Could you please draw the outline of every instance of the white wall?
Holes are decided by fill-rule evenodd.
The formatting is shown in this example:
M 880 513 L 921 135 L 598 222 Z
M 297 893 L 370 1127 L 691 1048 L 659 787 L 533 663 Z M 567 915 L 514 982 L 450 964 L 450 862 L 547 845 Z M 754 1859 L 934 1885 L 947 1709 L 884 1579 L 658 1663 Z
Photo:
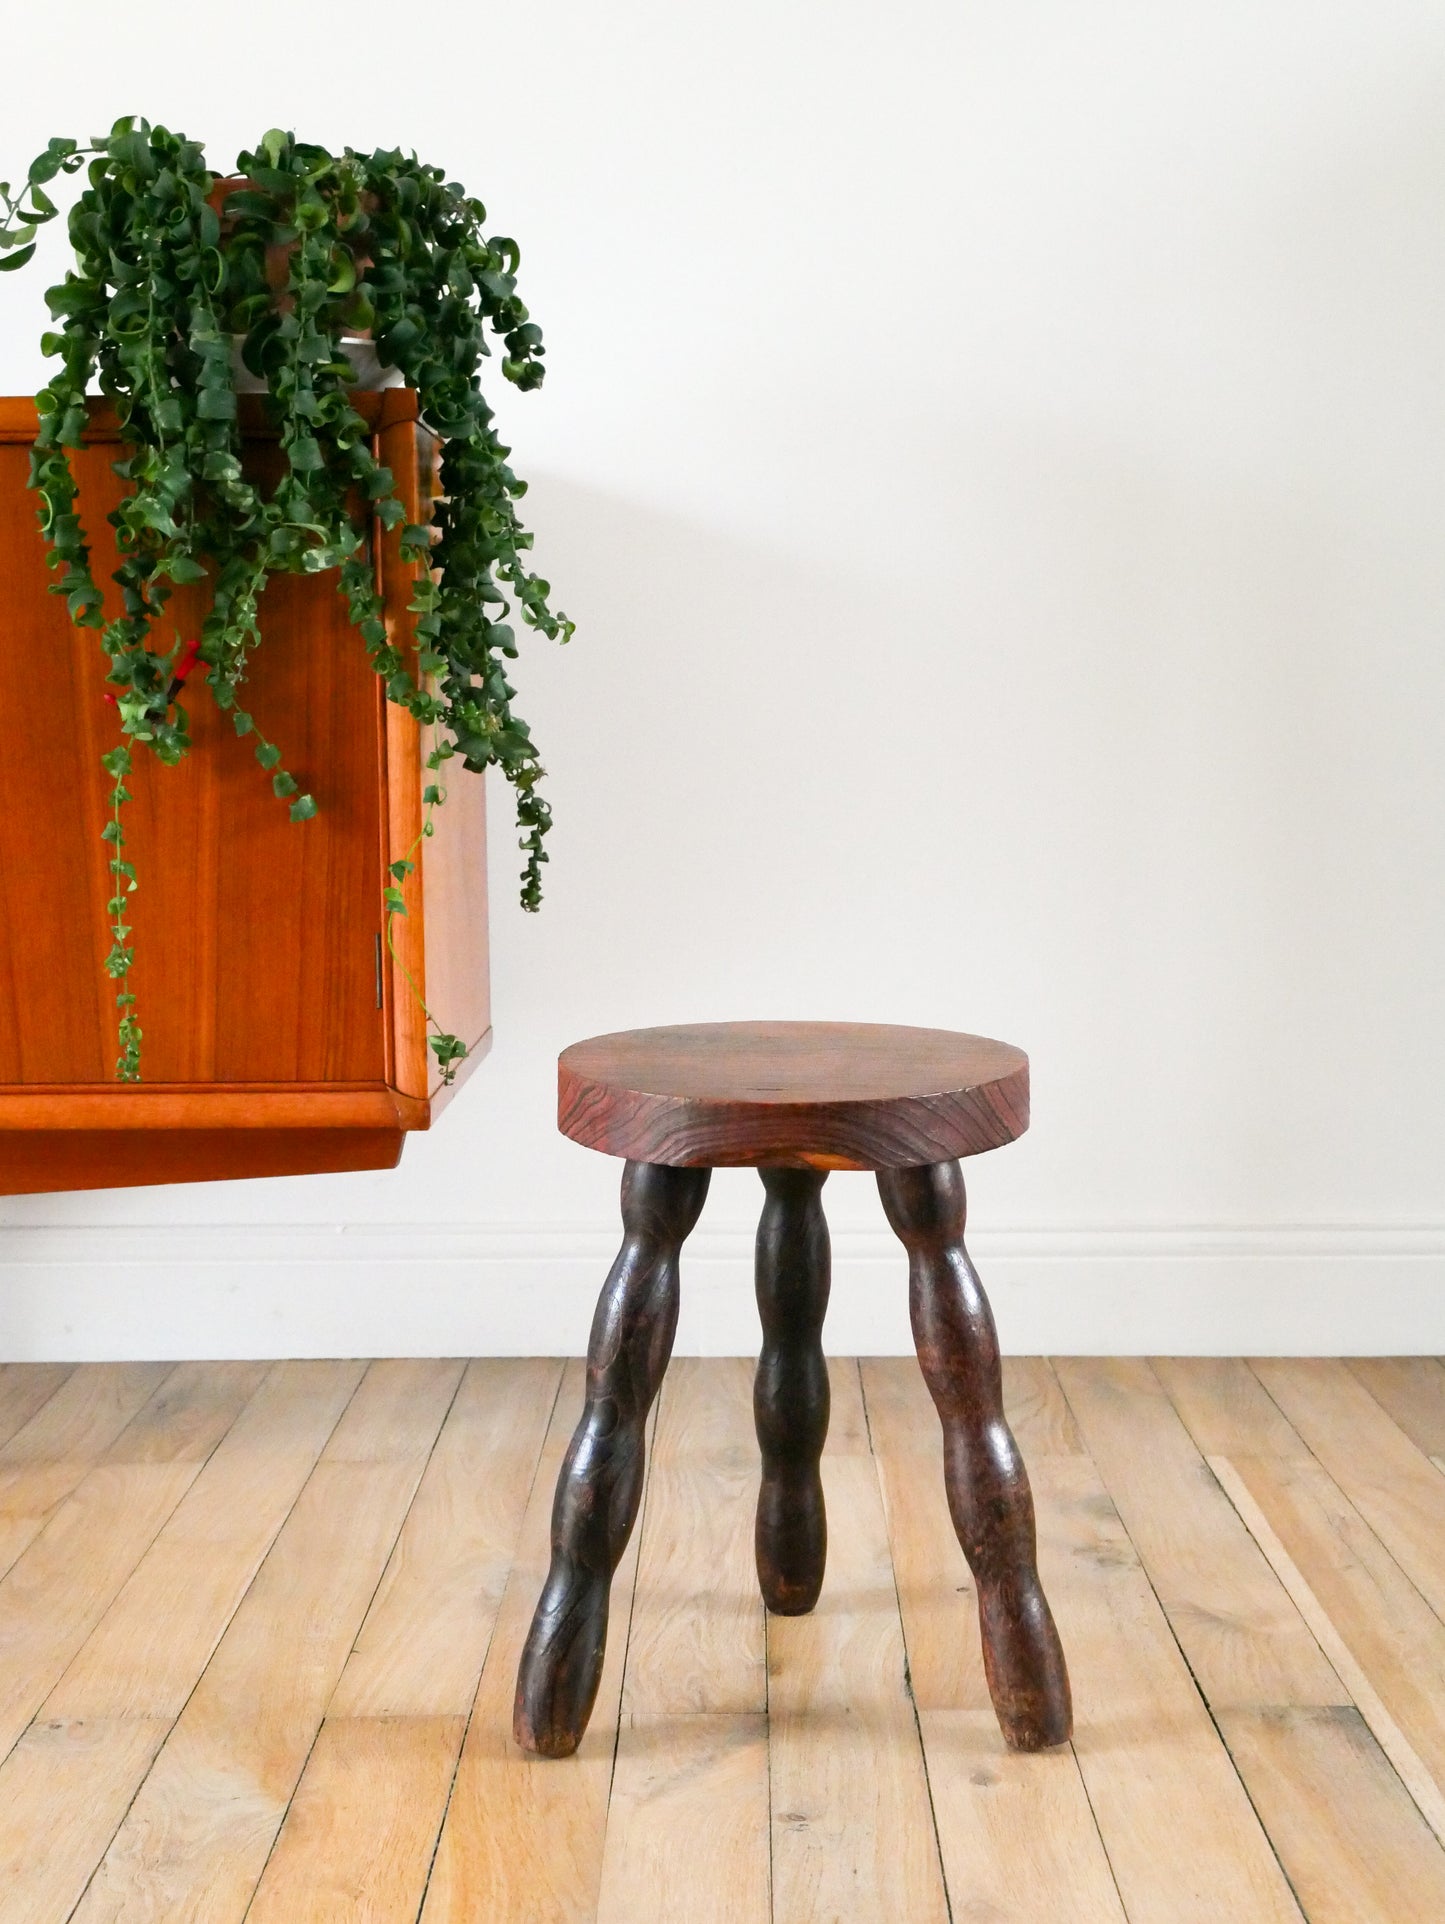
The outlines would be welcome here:
M 1023 1043 L 1034 1057 L 1034 1131 L 972 1169 L 976 1247 L 1013 1349 L 1445 1349 L 1445 891 L 1445 120 L 1445 10 L 1428 0 L 1108 0 L 1085 9 L 1056 0 L 738 0 L 723 10 L 654 0 L 334 9 L 52 0 L 10 26 L 4 165 L 132 109 L 204 137 L 220 162 L 276 122 L 323 141 L 412 145 L 470 183 L 524 247 L 523 286 L 551 350 L 544 393 L 502 397 L 544 569 L 581 625 L 566 653 L 536 642 L 518 677 L 548 761 L 558 822 L 545 913 L 525 919 L 511 903 L 512 835 L 495 792 L 496 1052 L 432 1138 L 415 1139 L 395 1175 L 8 1200 L 0 1213 L 0 1349 L 12 1356 L 578 1348 L 614 1235 L 617 1166 L 555 1138 L 552 1058 L 570 1038 L 644 1022 L 777 1013 L 973 1027 Z M 836 1349 L 907 1344 L 901 1273 L 866 1177 L 833 1180 Z M 756 1339 L 746 1271 L 756 1179 L 720 1176 L 685 1282 L 683 1346 L 746 1350 Z M 0 280 L 0 392 L 34 386 L 45 275 Z

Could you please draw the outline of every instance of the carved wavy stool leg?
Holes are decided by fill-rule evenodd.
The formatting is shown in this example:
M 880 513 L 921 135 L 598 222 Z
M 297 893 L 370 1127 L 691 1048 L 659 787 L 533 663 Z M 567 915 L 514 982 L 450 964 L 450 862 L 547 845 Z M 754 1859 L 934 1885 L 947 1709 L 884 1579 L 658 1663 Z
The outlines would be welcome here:
M 767 1193 L 756 1240 L 756 1290 L 763 1330 L 763 1344 L 754 1386 L 755 1425 L 763 1458 L 755 1533 L 756 1564 L 766 1608 L 781 1615 L 803 1615 L 815 1606 L 823 1582 L 827 1542 L 825 1505 L 819 1465 L 830 1413 L 830 1390 L 821 1334 L 830 1288 L 830 1246 L 820 1195 L 827 1173 L 803 1169 L 765 1168 L 759 1171 Z
M 513 1732 L 522 1748 L 550 1757 L 570 1756 L 581 1740 L 593 1707 L 605 1653 L 610 1585 L 636 1519 L 643 1483 L 645 1421 L 670 1357 L 678 1317 L 678 1250 L 699 1217 L 711 1171 L 628 1162 L 621 1182 L 624 1240 L 599 1299 L 590 1337 L 585 1408 L 560 1473 L 553 1510 L 551 1566 L 521 1658 L 514 1709 Z
M 1073 1728 L 1070 1688 L 1059 1638 L 1038 1578 L 1033 1503 L 1023 1463 L 1003 1413 L 997 1339 L 989 1304 L 964 1247 L 965 1190 L 957 1161 L 878 1173 L 878 1183 L 888 1220 L 909 1251 L 911 1320 L 920 1364 L 943 1425 L 946 1487 L 952 1520 L 977 1584 L 986 1678 L 1004 1738 L 1015 1749 L 1036 1750 L 1067 1741 Z

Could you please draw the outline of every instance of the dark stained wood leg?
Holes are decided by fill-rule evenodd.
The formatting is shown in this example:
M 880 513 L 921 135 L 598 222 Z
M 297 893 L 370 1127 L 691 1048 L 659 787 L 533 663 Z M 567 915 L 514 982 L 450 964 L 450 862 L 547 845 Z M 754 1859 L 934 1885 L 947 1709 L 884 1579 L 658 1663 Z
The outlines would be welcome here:
M 943 1426 L 946 1487 L 953 1524 L 976 1581 L 986 1677 L 1002 1732 L 1012 1748 L 1032 1751 L 1063 1743 L 1072 1732 L 1071 1695 L 1061 1644 L 1037 1573 L 1034 1511 L 1027 1475 L 1003 1411 L 997 1337 L 988 1301 L 964 1247 L 965 1190 L 958 1162 L 878 1172 L 879 1189 L 890 1223 L 910 1253 L 910 1313 L 918 1357 Z
M 830 1245 L 820 1195 L 827 1173 L 803 1169 L 764 1168 L 760 1172 L 767 1193 L 756 1240 L 756 1288 L 764 1342 L 754 1384 L 754 1414 L 763 1463 L 754 1540 L 761 1593 L 768 1609 L 782 1615 L 803 1615 L 815 1606 L 823 1582 L 827 1542 L 825 1505 L 819 1465 L 830 1413 L 830 1388 L 821 1334 L 830 1289 Z
M 645 1421 L 670 1357 L 679 1310 L 678 1254 L 682 1243 L 696 1222 L 707 1192 L 711 1171 L 628 1162 L 621 1185 L 624 1240 L 599 1299 L 590 1338 L 585 1409 L 560 1473 L 553 1511 L 551 1565 L 520 1662 L 514 1710 L 513 1735 L 524 1749 L 553 1758 L 572 1754 L 581 1740 L 593 1707 L 605 1653 L 610 1584 L 634 1526 L 643 1486 Z

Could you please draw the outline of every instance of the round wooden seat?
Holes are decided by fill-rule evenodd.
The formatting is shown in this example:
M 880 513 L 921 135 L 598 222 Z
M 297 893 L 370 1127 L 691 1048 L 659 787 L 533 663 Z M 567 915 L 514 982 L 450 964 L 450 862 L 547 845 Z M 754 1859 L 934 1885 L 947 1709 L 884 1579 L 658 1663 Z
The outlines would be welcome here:
M 1012 1045 L 963 1033 L 893 1025 L 816 1022 L 748 1022 L 650 1028 L 599 1036 L 566 1048 L 559 1060 L 559 1129 L 580 1144 L 634 1161 L 678 1167 L 766 1166 L 823 1169 L 893 1169 L 935 1164 L 992 1149 L 1019 1137 L 1028 1126 L 1028 1058 Z

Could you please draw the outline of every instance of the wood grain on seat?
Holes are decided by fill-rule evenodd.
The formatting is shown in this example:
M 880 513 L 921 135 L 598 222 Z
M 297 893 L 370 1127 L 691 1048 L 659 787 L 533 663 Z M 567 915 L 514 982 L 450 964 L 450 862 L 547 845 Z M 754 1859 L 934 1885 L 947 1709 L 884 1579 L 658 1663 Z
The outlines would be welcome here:
M 559 1058 L 559 1129 L 585 1146 L 634 1160 L 678 1166 L 754 1166 L 871 1169 L 917 1166 L 980 1153 L 1016 1139 L 1028 1126 L 1028 1059 L 1022 1051 L 1005 1043 L 957 1032 L 892 1025 L 810 1022 L 746 1022 L 650 1028 L 601 1036 L 568 1047 Z

